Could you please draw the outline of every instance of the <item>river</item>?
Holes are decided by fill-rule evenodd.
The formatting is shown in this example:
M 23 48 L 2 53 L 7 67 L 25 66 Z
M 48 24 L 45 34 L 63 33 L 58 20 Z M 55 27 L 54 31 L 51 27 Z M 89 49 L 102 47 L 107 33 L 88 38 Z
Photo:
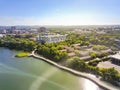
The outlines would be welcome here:
M 91 81 L 84 78 L 78 77 L 73 75 L 69 73 L 59 69 L 53 66 L 52 66 L 45 62 L 41 60 L 36 59 L 31 57 L 20 58 L 16 58 L 14 57 L 16 53 L 20 52 L 3 48 L 0 48 L 0 90 L 103 90 Z

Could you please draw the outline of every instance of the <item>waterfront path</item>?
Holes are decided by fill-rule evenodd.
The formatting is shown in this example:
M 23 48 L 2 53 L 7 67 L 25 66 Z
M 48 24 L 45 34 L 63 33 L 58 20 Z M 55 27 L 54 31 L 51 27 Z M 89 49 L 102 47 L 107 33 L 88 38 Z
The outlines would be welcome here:
M 71 73 L 75 75 L 80 76 L 84 78 L 88 79 L 96 84 L 105 90 L 118 90 L 116 89 L 111 86 L 111 87 L 106 85 L 105 83 L 101 82 L 99 78 L 96 78 L 91 76 L 87 73 L 85 73 L 79 72 L 70 68 L 63 66 L 60 65 L 55 62 L 52 61 L 43 57 L 36 54 L 35 53 L 36 50 L 34 50 L 31 54 L 31 56 L 35 58 L 40 59 L 52 65 L 56 66 L 56 67 Z

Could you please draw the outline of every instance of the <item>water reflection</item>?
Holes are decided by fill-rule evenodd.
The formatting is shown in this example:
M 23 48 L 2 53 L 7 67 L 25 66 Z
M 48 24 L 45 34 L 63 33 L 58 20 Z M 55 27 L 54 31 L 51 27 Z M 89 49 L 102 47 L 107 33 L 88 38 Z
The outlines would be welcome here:
M 84 88 L 81 89 L 83 90 L 103 90 L 101 89 L 94 83 L 87 79 L 82 78 L 81 77 L 79 81 L 80 83 L 81 84 L 82 84 Z M 81 81 L 82 81 L 82 82 L 81 83 Z

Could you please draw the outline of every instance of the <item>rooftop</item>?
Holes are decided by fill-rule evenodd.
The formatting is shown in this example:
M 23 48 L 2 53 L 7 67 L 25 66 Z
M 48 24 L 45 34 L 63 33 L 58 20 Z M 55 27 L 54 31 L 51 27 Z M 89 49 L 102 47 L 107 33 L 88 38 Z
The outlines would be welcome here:
M 119 59 L 120 61 L 120 52 L 116 54 L 111 56 L 112 58 Z
M 56 37 L 65 36 L 63 35 L 57 34 L 55 35 L 44 35 L 39 37 Z

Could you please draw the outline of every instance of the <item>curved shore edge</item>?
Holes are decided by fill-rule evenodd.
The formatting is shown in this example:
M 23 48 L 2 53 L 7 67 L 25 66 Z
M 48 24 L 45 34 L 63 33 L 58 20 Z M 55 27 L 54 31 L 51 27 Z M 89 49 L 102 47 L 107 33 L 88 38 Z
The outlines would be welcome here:
M 78 76 L 85 78 L 93 82 L 100 87 L 105 90 L 115 90 L 115 88 L 110 87 L 106 85 L 99 81 L 99 79 L 92 77 L 88 76 L 88 74 L 83 73 L 72 69 L 64 66 L 62 66 L 58 64 L 57 63 L 43 57 L 35 54 L 34 52 L 34 50 L 30 56 L 35 58 L 40 59 L 52 65 L 53 65 L 58 68 L 62 70 L 66 71 L 75 75 Z M 116 88 L 116 90 L 117 90 L 117 89 Z

